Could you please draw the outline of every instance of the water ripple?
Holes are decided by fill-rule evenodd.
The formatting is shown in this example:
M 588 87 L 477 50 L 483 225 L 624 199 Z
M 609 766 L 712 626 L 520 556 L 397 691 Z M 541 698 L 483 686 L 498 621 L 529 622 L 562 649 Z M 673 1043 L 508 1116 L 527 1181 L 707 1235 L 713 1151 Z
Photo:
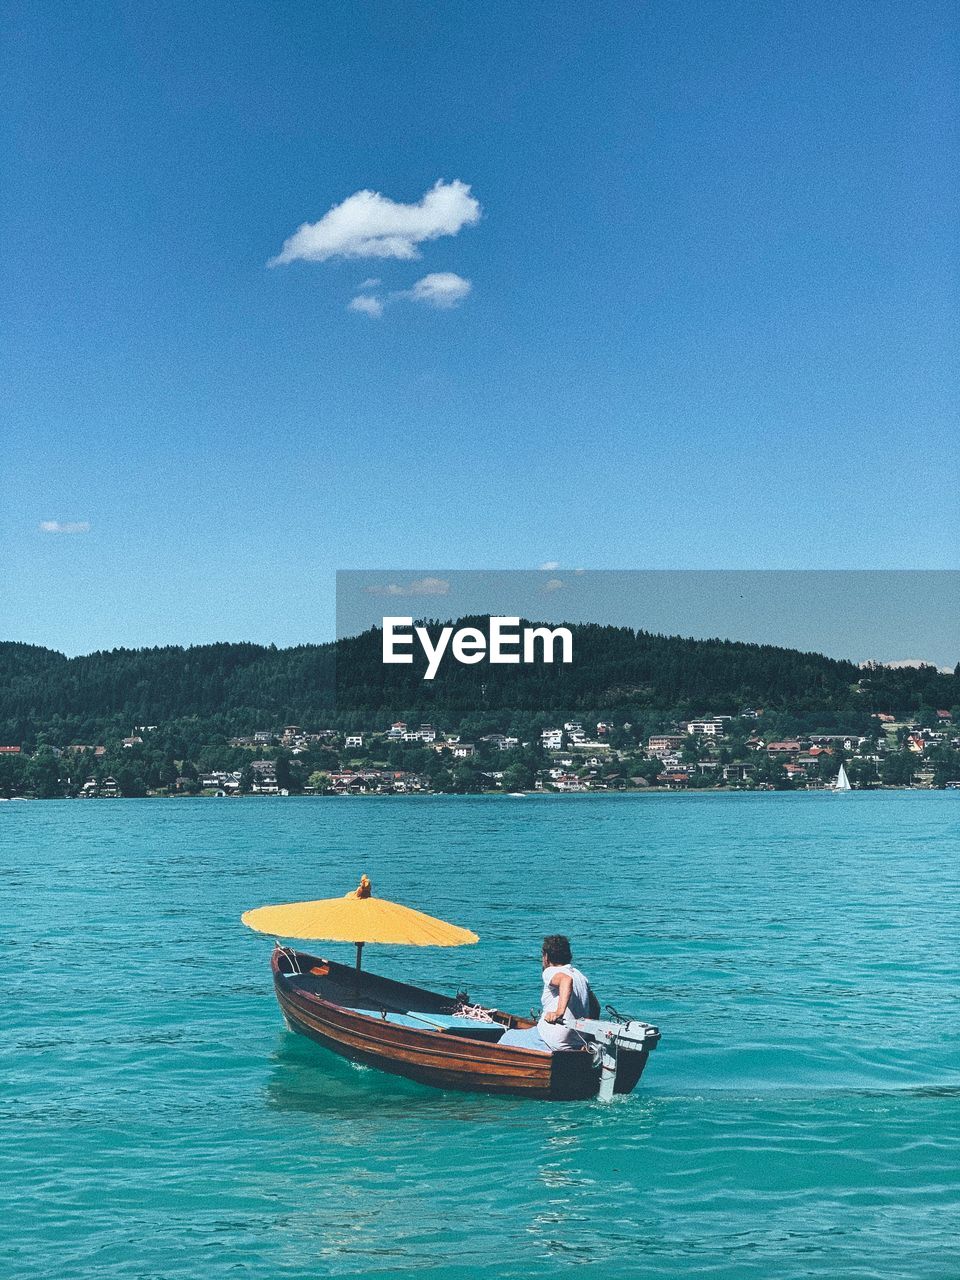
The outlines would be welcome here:
M 941 794 L 890 793 L 832 806 L 816 796 L 574 797 L 567 802 L 437 798 L 421 804 L 379 800 L 9 805 L 0 813 L 0 942 L 6 950 L 0 1020 L 0 1216 L 0 1274 L 109 1279 L 350 1276 L 706 1276 L 726 1280 L 953 1280 L 960 1251 L 960 1080 L 957 807 Z M 441 1093 L 338 1061 L 282 1029 L 265 969 L 269 945 L 238 927 L 239 912 L 256 903 L 340 892 L 366 870 L 382 892 L 476 927 L 481 947 L 412 955 L 384 947 L 370 965 L 524 1010 L 536 999 L 539 936 L 565 928 L 602 998 L 660 1023 L 666 1036 L 636 1094 L 610 1104 L 554 1104 Z

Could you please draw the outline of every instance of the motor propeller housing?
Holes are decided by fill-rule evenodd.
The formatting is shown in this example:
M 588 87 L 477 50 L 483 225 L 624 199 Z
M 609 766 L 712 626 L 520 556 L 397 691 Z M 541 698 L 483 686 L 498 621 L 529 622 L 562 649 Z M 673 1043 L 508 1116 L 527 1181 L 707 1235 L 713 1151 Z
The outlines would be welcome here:
M 573 1028 L 593 1041 L 592 1048 L 594 1059 L 602 1072 L 598 1098 L 608 1102 L 614 1096 L 619 1052 L 647 1053 L 656 1047 L 661 1037 L 657 1027 L 635 1019 L 612 1021 L 583 1018 L 573 1022 Z

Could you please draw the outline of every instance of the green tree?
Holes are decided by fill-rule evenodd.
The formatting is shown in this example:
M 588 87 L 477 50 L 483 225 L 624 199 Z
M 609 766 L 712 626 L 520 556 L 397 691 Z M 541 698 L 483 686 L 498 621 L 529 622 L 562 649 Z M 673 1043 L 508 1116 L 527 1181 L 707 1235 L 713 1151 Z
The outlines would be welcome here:
M 16 795 L 22 795 L 27 787 L 27 764 L 23 756 L 17 755 L 1 755 L 0 760 L 0 796 L 7 798 Z
M 456 794 L 466 794 L 482 792 L 484 780 L 479 769 L 470 761 L 459 762 L 449 773 L 449 778 L 443 789 Z
M 663 765 L 661 761 L 653 758 L 640 761 L 632 771 L 633 776 L 643 777 L 650 784 L 655 783 L 656 779 L 663 770 Z
M 40 799 L 63 796 L 64 790 L 60 783 L 60 764 L 50 748 L 42 748 L 29 760 L 26 772 L 26 784 Z
M 916 755 L 908 750 L 889 753 L 881 765 L 880 774 L 881 781 L 886 785 L 903 786 L 910 785 L 914 776 Z
M 505 791 L 515 792 L 533 789 L 535 781 L 535 772 L 530 762 L 518 761 L 510 766 L 505 770 L 502 784 Z
M 931 754 L 931 761 L 934 767 L 933 785 L 941 789 L 950 781 L 960 781 L 960 751 L 947 747 L 940 747 Z
M 772 785 L 778 790 L 786 790 L 793 789 L 793 784 L 788 778 L 784 770 L 783 765 L 776 757 L 769 756 L 764 752 L 759 752 L 757 765 L 754 777 L 755 783 Z
M 833 779 L 837 774 L 839 770 L 839 763 L 834 754 L 824 751 L 818 756 L 816 768 L 817 777 L 822 781 L 827 781 Z
M 279 750 L 275 759 L 275 772 L 278 789 L 289 791 L 295 789 L 295 785 L 291 768 L 291 757 L 285 750 Z
M 143 778 L 133 766 L 125 766 L 117 770 L 116 777 L 117 785 L 121 795 L 125 797 L 142 797 L 146 795 L 146 786 Z
M 879 782 L 879 772 L 874 761 L 858 758 L 854 758 L 850 763 L 848 771 L 851 783 L 860 787 L 870 787 Z

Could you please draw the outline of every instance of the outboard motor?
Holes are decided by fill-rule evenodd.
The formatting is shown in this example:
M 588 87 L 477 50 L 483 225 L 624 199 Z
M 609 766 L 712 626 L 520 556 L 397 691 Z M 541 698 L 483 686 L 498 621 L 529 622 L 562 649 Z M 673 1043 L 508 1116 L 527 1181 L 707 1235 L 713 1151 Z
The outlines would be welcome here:
M 615 1092 L 630 1092 L 642 1070 L 649 1052 L 657 1046 L 661 1037 L 658 1027 L 638 1020 L 624 1017 L 607 1005 L 607 1010 L 612 1016 L 612 1021 L 587 1018 L 577 1019 L 572 1025 L 579 1032 L 594 1041 L 592 1049 L 601 1073 L 598 1097 L 603 1101 L 611 1100 Z M 629 1055 L 640 1055 L 631 1064 Z M 622 1078 L 618 1089 L 618 1070 Z

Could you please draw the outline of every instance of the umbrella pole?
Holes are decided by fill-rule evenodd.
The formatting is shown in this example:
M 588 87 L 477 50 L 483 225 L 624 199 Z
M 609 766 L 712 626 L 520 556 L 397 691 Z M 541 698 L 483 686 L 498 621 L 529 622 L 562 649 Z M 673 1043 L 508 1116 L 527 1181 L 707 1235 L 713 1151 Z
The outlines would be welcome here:
M 361 965 L 363 942 L 357 942 L 356 945 L 355 985 L 355 994 L 359 997 L 361 986 Z

